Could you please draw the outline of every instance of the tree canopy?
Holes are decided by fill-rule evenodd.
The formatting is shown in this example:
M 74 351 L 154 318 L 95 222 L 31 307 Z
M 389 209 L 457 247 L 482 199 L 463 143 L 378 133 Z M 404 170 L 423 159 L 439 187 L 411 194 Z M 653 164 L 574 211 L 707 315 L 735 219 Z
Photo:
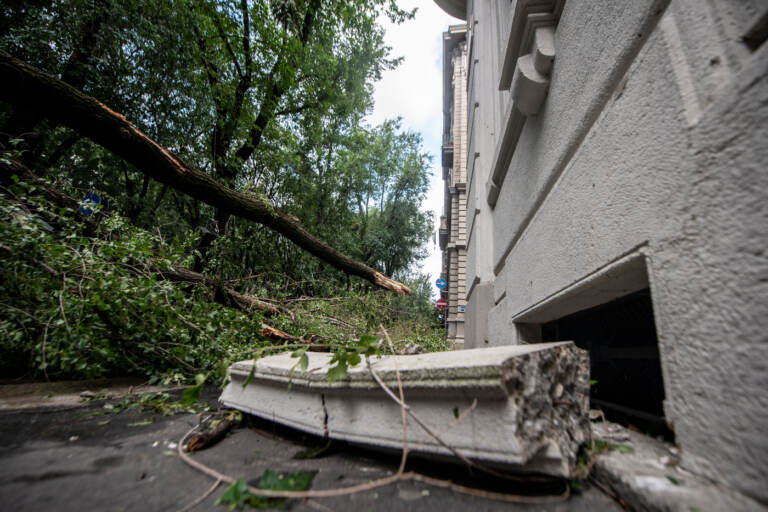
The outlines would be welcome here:
M 40 79 L 61 80 L 79 92 L 78 101 L 98 100 L 118 117 L 114 129 L 119 130 L 122 117 L 183 172 L 200 174 L 199 182 L 217 187 L 194 192 L 161 175 L 163 162 L 139 156 L 136 147 L 109 143 L 108 128 L 61 106 L 29 81 L 3 84 L 0 100 L 0 166 L 5 166 L 0 274 L 4 283 L 16 290 L 18 303 L 0 307 L 0 331 L 17 338 L 19 331 L 39 341 L 56 331 L 72 343 L 72 328 L 59 331 L 40 321 L 31 325 L 11 310 L 47 286 L 26 289 L 11 270 L 15 264 L 37 269 L 26 277 L 40 280 L 40 261 L 65 278 L 61 297 L 72 292 L 63 269 L 20 253 L 17 208 L 52 213 L 60 223 L 84 223 L 82 212 L 64 221 L 55 208 L 28 201 L 57 201 L 28 190 L 14 196 L 15 179 L 32 176 L 50 189 L 64 191 L 72 200 L 98 196 L 102 213 L 121 229 L 64 228 L 45 215 L 39 220 L 53 227 L 53 235 L 42 232 L 34 247 L 62 246 L 74 251 L 85 268 L 128 248 L 122 246 L 85 256 L 86 237 L 101 240 L 92 247 L 116 243 L 138 248 L 134 261 L 144 274 L 128 273 L 137 283 L 132 292 L 149 309 L 175 303 L 181 316 L 202 314 L 197 302 L 185 303 L 178 295 L 157 305 L 147 298 L 164 265 L 182 267 L 204 285 L 215 284 L 206 300 L 224 303 L 236 296 L 321 296 L 369 289 L 311 255 L 317 255 L 346 273 L 364 276 L 364 268 L 415 284 L 416 296 L 407 308 L 425 313 L 430 291 L 415 271 L 433 227 L 430 215 L 420 210 L 428 187 L 430 156 L 423 151 L 420 135 L 403 130 L 397 119 L 372 127 L 364 122 L 372 104 L 373 82 L 399 63 L 384 45 L 381 15 L 401 24 L 414 16 L 389 0 L 220 0 L 11 0 L 0 5 L 0 49 L 29 70 L 41 70 Z M 154 336 L 149 326 L 142 335 L 128 316 L 110 319 L 95 309 L 87 319 L 108 332 L 119 324 L 146 341 Z M 265 208 L 257 216 L 242 215 L 242 201 Z M 63 233 L 70 229 L 77 241 L 62 243 Z M 232 191 L 215 200 L 209 191 Z M 63 264 L 55 250 L 48 258 Z M 61 299 L 61 317 L 70 305 Z M 93 300 L 105 293 L 92 290 Z

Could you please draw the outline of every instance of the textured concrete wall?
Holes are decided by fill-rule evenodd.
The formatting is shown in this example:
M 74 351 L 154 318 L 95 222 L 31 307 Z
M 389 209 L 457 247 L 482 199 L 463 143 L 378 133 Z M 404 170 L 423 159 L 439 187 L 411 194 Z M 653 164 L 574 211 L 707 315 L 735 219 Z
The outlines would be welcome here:
M 768 367 L 768 136 L 768 44 L 751 51 L 740 39 L 766 10 L 765 2 L 692 1 L 566 2 L 555 35 L 556 58 L 548 97 L 540 114 L 527 119 L 494 210 L 485 203 L 485 187 L 508 96 L 497 90 L 506 19 L 498 9 L 509 9 L 509 1 L 472 2 L 469 17 L 473 41 L 468 88 L 468 299 L 467 338 L 473 347 L 485 317 L 477 291 L 493 295 L 486 325 L 488 346 L 535 339 L 536 318 L 555 318 L 567 314 L 576 302 L 615 298 L 636 284 L 633 278 L 647 279 L 652 293 L 666 394 L 665 413 L 675 430 L 684 465 L 768 503 Z M 636 272 L 636 262 L 647 264 L 647 273 L 635 273 L 630 280 L 621 272 Z

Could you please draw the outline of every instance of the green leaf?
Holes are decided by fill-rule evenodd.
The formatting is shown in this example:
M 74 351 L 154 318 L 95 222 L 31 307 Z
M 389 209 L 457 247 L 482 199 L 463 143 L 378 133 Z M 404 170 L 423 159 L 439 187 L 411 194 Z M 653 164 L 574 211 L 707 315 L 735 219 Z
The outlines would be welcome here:
M 672 476 L 667 475 L 667 479 L 674 485 L 679 486 L 683 484 L 684 482 Z
M 180 401 L 180 405 L 190 405 L 198 401 L 201 393 L 202 387 L 202 383 L 185 389 L 182 393 L 182 397 Z
M 623 444 L 611 444 L 609 448 L 613 451 L 618 451 L 619 453 L 628 454 L 633 454 L 634 452 L 634 448 L 630 446 Z
M 247 387 L 254 378 L 255 374 L 255 370 L 256 366 L 254 361 L 254 363 L 249 373 L 249 374 L 242 385 L 243 389 Z
M 308 489 L 317 471 L 300 472 L 285 474 L 266 469 L 259 481 L 258 488 L 266 490 L 287 491 L 303 491 Z
M 339 361 L 337 365 L 330 368 L 327 374 L 328 380 L 332 382 L 344 379 L 348 375 L 346 361 L 342 360 L 343 361 Z
M 306 353 L 307 348 L 302 348 L 293 352 L 291 355 L 292 358 L 300 358 L 297 364 L 295 367 L 303 371 L 306 371 L 308 367 L 308 357 Z
M 234 510 L 244 505 L 249 500 L 252 495 L 248 491 L 248 485 L 242 477 L 241 479 L 229 486 L 220 497 L 216 500 L 215 505 L 229 505 L 229 511 Z
M 306 459 L 313 459 L 318 457 L 326 452 L 333 445 L 333 441 L 329 439 L 324 445 L 319 446 L 305 449 L 297 453 L 293 458 L 301 460 Z
M 369 335 L 364 335 L 360 337 L 359 344 L 362 347 L 368 348 L 369 347 L 377 345 L 377 341 L 376 337 Z
M 355 353 L 349 353 L 346 359 L 347 363 L 351 366 L 355 366 L 360 363 L 361 359 L 359 354 Z
M 128 424 L 127 426 L 130 427 L 144 426 L 149 425 L 154 423 L 155 422 L 151 419 L 148 419 L 144 420 L 133 423 Z

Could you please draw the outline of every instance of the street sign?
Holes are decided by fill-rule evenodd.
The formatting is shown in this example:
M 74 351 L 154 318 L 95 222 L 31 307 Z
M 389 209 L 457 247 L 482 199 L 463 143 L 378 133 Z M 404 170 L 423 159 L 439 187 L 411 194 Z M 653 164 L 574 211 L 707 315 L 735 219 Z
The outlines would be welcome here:
M 459 308 L 459 312 L 465 312 L 465 307 L 464 305 L 460 305 Z
M 436 287 L 440 289 L 442 289 L 446 288 L 447 284 L 446 280 L 442 278 L 438 278 L 435 283 Z
M 89 216 L 93 214 L 95 205 L 98 205 L 102 203 L 102 199 L 98 194 L 94 193 L 87 193 L 78 209 L 80 213 L 86 216 Z
M 446 309 L 447 305 L 447 304 L 446 300 L 441 298 L 436 301 L 436 305 L 437 309 L 443 310 Z

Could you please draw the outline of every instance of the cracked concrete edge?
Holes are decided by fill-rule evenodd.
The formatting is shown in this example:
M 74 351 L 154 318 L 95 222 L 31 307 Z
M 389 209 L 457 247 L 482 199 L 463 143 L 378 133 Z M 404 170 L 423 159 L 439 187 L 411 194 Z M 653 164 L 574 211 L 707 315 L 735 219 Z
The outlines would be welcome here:
M 616 448 L 621 445 L 631 447 L 632 453 L 625 453 L 620 449 L 607 449 L 596 458 L 594 469 L 594 478 L 605 487 L 609 489 L 633 510 L 655 512 L 698 512 L 728 510 L 735 511 L 767 511 L 768 507 L 731 488 L 685 470 L 679 466 L 680 453 L 676 447 L 613 423 L 593 423 L 593 439 L 607 441 Z
M 398 367 L 404 388 L 442 389 L 447 388 L 498 388 L 501 381 L 504 362 L 520 356 L 559 346 L 572 345 L 572 341 L 524 345 L 514 345 L 464 350 L 458 355 L 452 352 L 439 352 L 402 356 L 386 356 L 372 359 L 372 366 L 381 379 L 388 385 L 396 385 Z M 275 356 L 237 362 L 230 366 L 230 374 L 234 376 L 248 376 L 253 369 L 254 378 L 278 382 L 290 383 L 292 387 L 303 386 L 318 389 L 379 389 L 364 363 L 348 369 L 348 377 L 340 381 L 329 382 L 326 375 L 333 355 L 325 353 L 307 353 L 310 359 L 307 371 L 296 371 L 297 359 L 291 357 L 289 351 Z
M 514 470 L 568 477 L 573 473 L 578 445 L 591 439 L 588 418 L 588 359 L 586 353 L 571 343 L 555 343 L 414 356 L 395 356 L 403 377 L 407 404 L 439 434 L 444 442 L 470 457 Z M 398 450 L 402 448 L 400 406 L 385 395 L 374 381 L 364 364 L 351 369 L 349 378 L 329 384 L 325 372 L 329 359 L 327 354 L 311 353 L 308 372 L 295 371 L 288 386 L 288 373 L 296 363 L 288 354 L 268 357 L 260 360 L 237 363 L 231 367 L 230 380 L 219 401 L 225 405 L 318 435 L 381 448 Z M 439 458 L 452 457 L 451 452 L 408 419 L 408 446 L 413 451 Z M 392 356 L 376 361 L 375 367 L 395 388 Z M 455 416 L 471 407 L 475 399 L 478 403 L 463 421 L 457 422 Z M 537 375 L 525 380 L 521 375 Z

